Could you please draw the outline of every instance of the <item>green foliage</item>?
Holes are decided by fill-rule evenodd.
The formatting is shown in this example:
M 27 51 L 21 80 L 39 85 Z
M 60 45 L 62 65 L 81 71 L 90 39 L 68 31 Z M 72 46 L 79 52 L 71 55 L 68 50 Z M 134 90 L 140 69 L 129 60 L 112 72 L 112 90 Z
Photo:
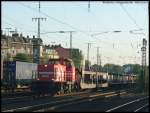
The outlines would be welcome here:
M 133 73 L 135 74 L 139 74 L 140 72 L 141 66 L 138 64 L 134 64 L 133 67 Z
M 102 71 L 102 66 L 95 64 L 91 66 L 93 71 L 98 71 L 98 72 Z
M 102 67 L 102 71 L 106 72 L 115 73 L 120 73 L 118 74 L 124 73 L 124 67 L 125 65 L 122 66 L 113 64 L 106 64 Z M 130 73 L 138 75 L 140 75 L 141 71 L 140 73 L 141 67 L 139 64 L 125 64 L 131 68 Z
M 78 50 L 80 49 L 72 49 L 72 59 L 74 63 L 75 67 L 79 69 L 81 67 L 81 63 L 83 59 L 83 56 L 81 51 Z
M 89 66 L 87 65 L 91 64 L 91 62 L 87 60 L 85 60 L 85 66 Z
M 145 89 L 146 93 L 149 93 L 149 66 L 147 66 L 146 71 L 145 84 Z
M 140 74 L 141 66 L 138 64 L 125 64 L 131 68 L 131 72 L 138 75 Z M 125 65 L 124 64 L 124 66 L 125 66 Z
M 17 53 L 15 57 L 14 58 L 15 61 L 19 61 L 28 62 L 32 62 L 32 58 L 27 55 L 28 54 L 22 53 Z
M 113 64 L 105 64 L 103 67 L 103 71 L 113 73 L 119 73 L 119 74 L 123 72 L 122 66 Z
M 142 68 L 141 67 L 140 73 L 138 77 L 138 82 L 140 91 L 142 92 L 149 93 L 149 66 L 147 66 Z

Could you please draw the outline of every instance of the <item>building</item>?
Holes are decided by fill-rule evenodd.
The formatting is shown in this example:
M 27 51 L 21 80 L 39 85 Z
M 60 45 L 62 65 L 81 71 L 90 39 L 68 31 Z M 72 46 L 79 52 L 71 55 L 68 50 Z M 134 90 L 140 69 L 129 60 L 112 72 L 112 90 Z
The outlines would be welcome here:
M 55 50 L 58 54 L 59 58 L 68 58 L 66 59 L 70 58 L 69 48 L 68 50 L 68 48 L 64 48 L 60 46 L 54 48 Z
M 41 58 L 41 63 L 47 63 L 49 59 L 53 59 L 64 58 L 69 58 L 69 53 L 68 49 L 61 47 L 60 43 L 59 45 L 43 45 L 42 57 Z
M 22 34 L 19 35 L 18 33 L 14 33 L 14 34 L 11 35 L 13 36 L 7 36 L 2 34 L 1 37 L 1 54 L 4 59 L 9 60 L 13 60 L 13 57 L 15 57 L 17 53 L 25 53 L 31 57 L 33 57 L 33 62 L 39 63 L 40 57 L 42 57 L 42 46 L 43 42 L 42 39 L 38 38 L 34 38 L 36 37 L 34 35 L 33 38 L 29 38 L 29 36 L 26 37 L 22 36 Z
M 48 58 L 52 59 L 63 58 L 70 58 L 69 49 L 67 48 L 63 48 L 60 44 L 58 45 L 44 45 L 43 48 L 43 56 L 46 54 Z
M 43 45 L 43 52 L 42 63 L 44 63 L 48 62 L 48 59 L 52 59 L 63 58 L 69 59 L 70 58 L 73 60 L 76 67 L 80 68 L 81 64 L 82 57 L 83 59 L 82 53 L 79 49 L 73 48 L 72 48 L 71 52 L 69 48 L 64 48 L 60 45 Z M 69 53 L 72 52 L 72 54 Z M 70 56 L 71 55 L 73 56 Z
M 4 35 L 1 36 L 1 54 L 3 58 L 9 60 L 13 58 L 15 56 L 16 56 L 17 53 L 25 53 L 29 55 L 32 55 L 33 54 L 32 39 L 27 36 L 27 38 L 23 37 L 21 33 L 19 37 L 19 34 L 15 33 L 16 34 L 12 34 L 12 36 L 8 36 Z
M 54 48 L 56 48 L 57 45 L 44 45 L 43 48 L 43 54 L 42 52 L 43 56 L 47 55 L 47 57 L 51 59 L 55 59 L 59 58 L 59 56 L 57 52 Z

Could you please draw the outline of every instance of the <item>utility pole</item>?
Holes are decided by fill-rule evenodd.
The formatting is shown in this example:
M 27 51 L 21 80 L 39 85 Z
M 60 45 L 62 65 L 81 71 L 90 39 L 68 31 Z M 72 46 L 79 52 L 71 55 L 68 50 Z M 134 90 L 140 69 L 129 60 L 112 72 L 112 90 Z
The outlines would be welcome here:
M 99 57 L 100 65 L 101 67 L 101 55 L 99 53 Z
M 89 51 L 91 44 L 92 43 L 86 43 L 88 44 L 87 55 L 87 59 L 89 62 Z
M 69 53 L 71 59 L 72 57 L 72 33 L 77 31 L 55 31 L 53 32 L 45 32 L 48 33 L 70 33 L 70 50 Z M 44 34 L 46 33 L 41 33 Z
M 40 6 L 41 8 L 40 4 L 40 0 L 39 2 L 39 8 L 38 6 L 39 10 L 39 17 L 32 18 L 32 22 L 33 20 L 38 21 L 38 26 L 37 39 L 33 39 L 34 44 L 33 45 L 33 54 L 34 62 L 40 63 L 40 48 L 41 44 L 40 41 L 37 40 L 40 40 L 41 36 L 40 38 L 40 21 L 41 21 L 45 20 L 46 22 L 46 18 L 40 17 Z
M 90 12 L 90 0 L 88 3 L 88 12 Z
M 100 61 L 99 48 L 101 47 L 97 47 L 97 65 L 98 65 L 102 64 L 100 62 L 102 61 Z
M 99 52 L 99 48 L 101 47 L 96 47 L 97 49 L 97 65 L 100 66 L 101 66 L 101 60 Z M 98 68 L 97 70 L 99 70 Z
M 97 49 L 97 63 L 96 76 L 96 88 L 98 85 L 98 77 L 97 73 L 99 70 L 99 48 L 101 47 L 96 47 Z
M 40 20 L 43 20 L 41 21 L 45 20 L 46 22 L 46 18 L 40 17 L 41 16 L 33 18 L 32 17 L 32 22 L 33 20 L 37 21 L 38 19 L 38 29 L 37 38 L 40 38 Z M 40 0 L 39 2 L 39 16 L 40 14 Z
M 144 88 L 146 88 L 146 52 L 147 40 L 145 39 L 143 39 L 143 44 L 142 42 L 143 45 L 141 49 L 142 55 L 142 77 L 144 81 L 143 80 L 144 84 Z
M 86 43 L 88 44 L 87 55 L 88 66 L 88 70 L 90 66 L 89 56 L 90 48 L 92 43 Z
M 59 33 L 65 33 L 69 32 L 70 34 L 70 53 L 69 51 L 70 55 L 70 58 L 72 58 L 72 33 L 76 31 L 59 31 Z
M 70 58 L 72 58 L 72 32 L 74 31 L 70 31 Z

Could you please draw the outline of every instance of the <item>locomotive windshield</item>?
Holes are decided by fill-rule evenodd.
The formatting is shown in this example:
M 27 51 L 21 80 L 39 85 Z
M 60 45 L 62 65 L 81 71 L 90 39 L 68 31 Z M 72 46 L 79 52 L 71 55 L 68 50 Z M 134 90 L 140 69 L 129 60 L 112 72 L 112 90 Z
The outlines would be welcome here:
M 58 59 L 52 59 L 50 60 L 49 60 L 48 64 L 59 64 L 60 62 L 60 60 Z
M 48 63 L 49 64 L 59 64 L 66 65 L 68 67 L 74 67 L 74 65 L 71 59 L 50 59 Z

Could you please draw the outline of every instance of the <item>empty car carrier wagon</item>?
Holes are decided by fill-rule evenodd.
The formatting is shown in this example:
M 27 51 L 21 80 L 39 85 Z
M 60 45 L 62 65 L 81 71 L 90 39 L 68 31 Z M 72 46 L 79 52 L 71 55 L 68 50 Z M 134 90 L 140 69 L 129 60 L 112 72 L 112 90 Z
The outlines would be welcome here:
M 3 67 L 4 75 L 4 83 L 8 86 L 16 88 L 16 87 L 21 86 L 26 86 L 30 85 L 30 84 L 32 80 L 33 74 L 35 74 L 37 71 L 37 64 L 35 63 L 24 62 L 16 61 L 6 61 L 3 66 L 4 68 Z

